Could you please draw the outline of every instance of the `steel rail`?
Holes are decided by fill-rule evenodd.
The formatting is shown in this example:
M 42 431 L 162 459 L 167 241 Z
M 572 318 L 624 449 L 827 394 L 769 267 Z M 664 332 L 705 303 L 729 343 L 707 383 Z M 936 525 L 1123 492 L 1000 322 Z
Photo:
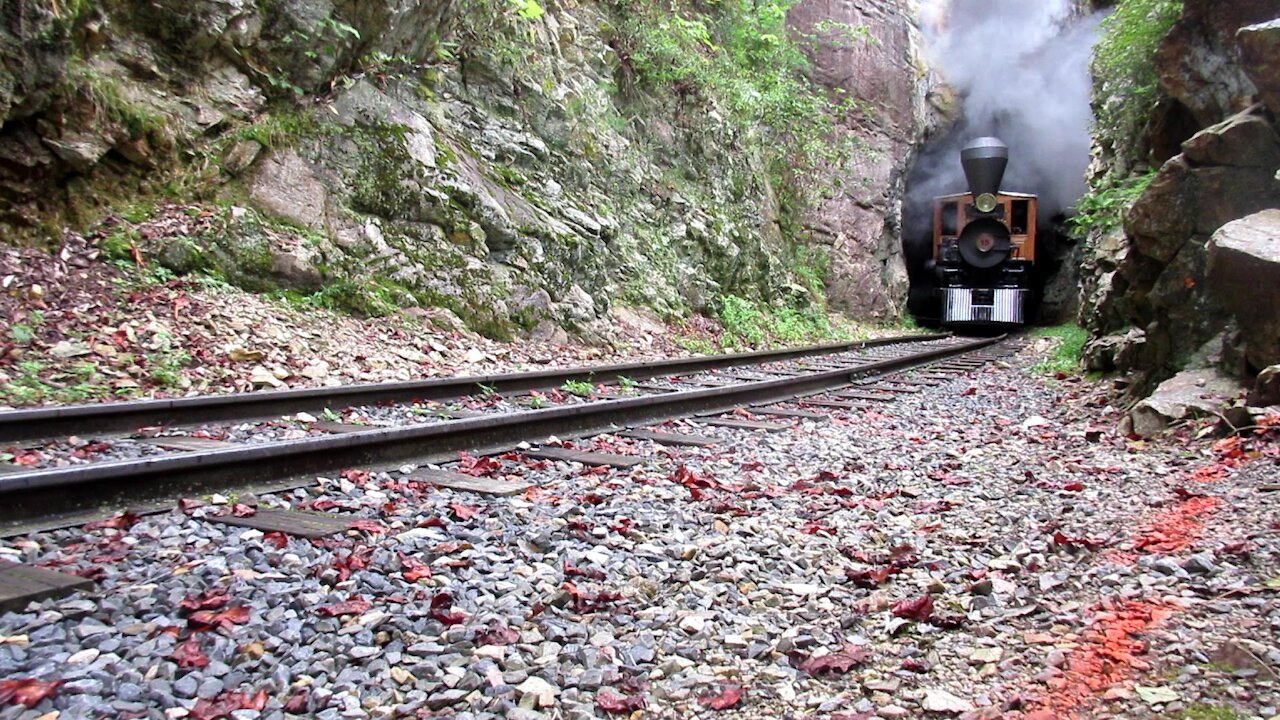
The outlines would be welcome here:
M 486 389 L 492 392 L 509 393 L 557 387 L 571 381 L 615 381 L 619 375 L 636 380 L 754 364 L 805 358 L 887 345 L 943 339 L 950 334 L 904 336 L 767 351 L 505 374 L 494 374 L 413 381 L 271 391 L 0 411 L 0 443 L 102 433 L 135 431 L 139 427 L 185 425 L 222 421 L 238 421 L 277 417 L 290 414 L 381 403 L 455 399 Z
M 173 498 L 236 486 L 317 474 L 356 465 L 390 466 L 410 460 L 420 463 L 455 461 L 458 451 L 486 454 L 508 449 L 522 441 L 535 441 L 552 435 L 577 438 L 675 418 L 728 411 L 741 406 L 781 401 L 839 387 L 857 379 L 902 369 L 993 345 L 1006 337 L 1002 335 L 836 370 L 820 371 L 796 377 L 448 421 L 435 424 L 387 428 L 264 444 L 0 475 L 0 525 L 11 526 L 37 516 L 63 514 L 109 505 L 118 505 L 139 496 Z

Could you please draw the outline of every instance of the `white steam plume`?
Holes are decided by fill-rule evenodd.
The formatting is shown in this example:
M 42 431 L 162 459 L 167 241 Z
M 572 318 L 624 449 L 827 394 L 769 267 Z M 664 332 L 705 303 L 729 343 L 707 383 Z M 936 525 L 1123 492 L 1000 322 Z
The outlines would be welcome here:
M 1010 165 L 1002 187 L 1006 190 L 1035 193 L 1041 197 L 1041 217 L 1045 219 L 1067 210 L 1083 195 L 1090 156 L 1091 90 L 1089 64 L 1101 15 L 1081 15 L 1074 0 L 922 0 L 919 11 L 926 53 L 932 65 L 963 98 L 963 120 L 948 138 L 927 148 L 912 173 L 911 195 L 908 200 L 913 222 L 927 211 L 934 196 L 968 190 L 958 156 L 963 145 L 977 136 L 999 136 L 1010 148 Z

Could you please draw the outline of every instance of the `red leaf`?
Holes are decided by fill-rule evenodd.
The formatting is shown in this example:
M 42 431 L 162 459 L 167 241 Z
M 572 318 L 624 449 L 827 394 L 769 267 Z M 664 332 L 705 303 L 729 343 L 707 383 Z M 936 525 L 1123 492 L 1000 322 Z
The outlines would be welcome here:
M 1079 492 L 1085 489 L 1085 484 L 1078 482 L 1074 482 L 1065 484 L 1061 488 L 1061 490 L 1069 492 Z
M 927 594 L 918 598 L 912 599 L 905 599 L 895 604 L 893 608 L 893 614 L 897 617 L 915 620 L 919 622 L 928 622 L 933 613 L 934 606 L 932 596 Z
M 271 545 L 277 549 L 283 549 L 288 545 L 289 539 L 287 535 L 282 532 L 276 531 L 271 531 L 264 534 L 263 541 L 267 544 Z
M 883 583 L 891 576 L 893 571 L 889 568 L 879 568 L 881 569 L 859 570 L 861 571 L 846 570 L 846 577 L 857 587 L 870 589 L 878 587 Z
M 452 596 L 448 593 L 439 593 L 433 597 L 431 604 L 431 609 L 429 616 L 433 619 L 447 626 L 457 625 L 466 621 L 467 617 L 464 613 L 458 612 L 447 612 L 453 605 Z
M 299 714 L 304 714 L 308 709 L 310 698 L 310 692 L 308 688 L 300 688 L 293 693 L 284 703 L 283 710 L 288 713 Z
M 476 632 L 474 640 L 475 644 L 479 646 L 489 645 L 502 646 L 513 644 L 520 640 L 521 634 L 519 630 L 504 625 L 499 621 L 490 621 L 489 627 Z
M 231 509 L 231 514 L 236 517 L 244 518 L 251 517 L 257 514 L 257 508 L 247 505 L 239 503 L 234 503 Z
M 356 484 L 365 484 L 370 480 L 371 474 L 369 471 L 356 469 L 347 469 L 340 472 L 340 477 Z
M 44 459 L 43 454 L 35 450 L 13 449 L 9 451 L 13 456 L 13 463 L 27 467 L 33 467 L 39 465 Z
M 91 522 L 83 526 L 83 530 L 87 531 L 99 529 L 104 529 L 127 530 L 139 521 L 139 517 L 132 513 L 126 512 L 107 519 Z
M 414 558 L 400 553 L 400 557 L 402 568 L 401 572 L 403 577 L 406 582 L 415 582 L 420 579 L 428 579 L 432 577 L 432 572 L 431 568 L 428 564 Z
M 459 452 L 459 466 L 462 473 L 478 477 L 489 475 L 502 468 L 502 463 L 497 459 L 487 456 L 476 458 L 464 452 Z
M 643 709 L 648 705 L 643 695 L 621 695 L 609 688 L 602 688 L 596 696 L 596 706 L 604 712 L 619 714 L 628 714 Z
M 30 678 L 12 679 L 0 681 L 0 704 L 22 705 L 29 708 L 33 708 L 45 699 L 53 696 L 64 681 L 58 680 L 46 682 Z
M 230 630 L 234 625 L 247 623 L 250 615 L 249 608 L 245 606 L 238 606 L 222 611 L 205 610 L 192 613 L 188 619 L 188 625 L 195 631 L 210 630 L 219 627 Z
M 201 648 L 197 635 L 192 635 L 183 643 L 175 648 L 170 657 L 182 668 L 196 669 L 207 667 L 210 663 L 208 656 Z
M 196 499 L 182 498 L 178 502 L 178 506 L 181 512 L 189 515 L 195 509 L 205 506 L 204 502 Z
M 582 589 L 572 582 L 565 582 L 563 587 L 570 595 L 574 601 L 575 610 L 580 613 L 594 612 L 612 603 L 617 602 L 623 599 L 619 593 L 611 591 L 603 591 L 595 593 Z
M 700 697 L 699 703 L 713 710 L 723 710 L 735 707 L 742 699 L 744 692 L 743 686 L 732 685 L 724 688 L 719 694 Z
M 216 610 L 226 605 L 232 599 L 225 588 L 215 588 L 193 596 L 189 596 L 180 601 L 179 608 L 186 613 L 201 611 Z
M 321 606 L 317 608 L 316 612 L 321 615 L 328 617 L 334 617 L 342 615 L 360 615 L 368 611 L 372 606 L 371 602 L 357 596 L 351 596 L 347 601 L 339 602 Z
M 478 511 L 477 508 L 470 506 L 460 502 L 455 502 L 450 504 L 450 506 L 458 520 L 466 520 L 476 515 Z
M 1091 551 L 1095 551 L 1106 545 L 1107 541 L 1082 536 L 1080 537 L 1068 536 L 1059 531 L 1054 533 L 1053 538 L 1054 544 L 1060 546 L 1068 548 L 1082 548 Z
M 804 656 L 798 653 L 792 660 L 799 659 L 798 669 L 813 676 L 825 674 L 841 674 L 846 673 L 854 667 L 866 661 L 869 654 L 863 647 L 852 644 L 847 644 L 838 651 L 820 657 Z
M 376 535 L 387 533 L 387 528 L 376 521 L 369 519 L 358 519 L 350 522 L 349 527 L 351 529 L 365 532 Z
M 246 693 L 236 692 L 225 693 L 211 700 L 200 699 L 190 710 L 188 716 L 194 720 L 220 720 L 231 717 L 233 712 L 240 709 L 261 710 L 265 709 L 269 697 L 265 690 L 261 690 L 251 696 Z
M 961 393 L 961 396 L 971 396 L 976 395 L 977 391 L 977 387 L 969 387 Z
M 603 572 L 597 569 L 583 569 L 567 561 L 563 562 L 563 570 L 566 577 L 578 576 L 596 580 L 604 580 L 606 576 Z

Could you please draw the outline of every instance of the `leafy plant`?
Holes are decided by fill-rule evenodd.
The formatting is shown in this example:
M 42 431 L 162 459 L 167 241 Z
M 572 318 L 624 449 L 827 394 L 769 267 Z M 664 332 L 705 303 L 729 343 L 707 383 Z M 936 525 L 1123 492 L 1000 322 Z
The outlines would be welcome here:
M 1068 220 L 1068 227 L 1071 233 L 1082 240 L 1093 230 L 1109 231 L 1120 226 L 1123 222 L 1125 214 L 1148 188 L 1156 173 L 1152 172 L 1126 179 L 1112 180 L 1110 184 L 1091 189 L 1076 205 L 1076 214 Z
M 619 386 L 625 390 L 632 390 L 636 388 L 637 384 L 634 380 L 626 376 L 618 376 Z
M 497 395 L 496 386 L 479 383 L 477 384 L 483 396 L 487 398 L 491 398 Z
M 588 397 L 594 393 L 595 389 L 591 382 L 570 380 L 564 383 L 560 389 L 571 394 L 582 397 Z
M 1144 131 L 1158 93 L 1158 77 L 1152 60 L 1160 43 L 1182 12 L 1183 0 L 1119 0 L 1115 9 L 1102 23 L 1101 36 L 1095 48 L 1092 70 L 1098 82 L 1095 94 L 1098 125 L 1115 138 L 1119 152 L 1131 155 L 1143 145 L 1138 140 Z
M 1032 368 L 1033 372 L 1053 375 L 1060 374 L 1075 374 L 1079 372 L 1083 355 L 1083 349 L 1089 338 L 1087 331 L 1073 324 L 1065 324 L 1060 326 L 1036 329 L 1032 334 L 1036 337 L 1054 338 L 1058 340 L 1049 357 Z
M 547 407 L 547 401 L 546 397 L 538 393 L 534 392 L 527 397 L 526 406 L 532 409 L 541 409 Z
M 19 345 L 26 345 L 31 343 L 35 340 L 36 336 L 34 328 L 29 325 L 19 323 L 12 326 L 10 330 L 10 335 L 15 343 Z

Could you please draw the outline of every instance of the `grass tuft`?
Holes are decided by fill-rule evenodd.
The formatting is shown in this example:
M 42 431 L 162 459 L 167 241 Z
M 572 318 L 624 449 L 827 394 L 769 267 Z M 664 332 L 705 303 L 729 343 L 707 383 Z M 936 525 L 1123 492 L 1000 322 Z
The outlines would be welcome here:
M 1040 328 L 1032 332 L 1033 337 L 1053 338 L 1058 340 L 1049 357 L 1032 368 L 1033 372 L 1052 375 L 1061 374 L 1073 375 L 1080 372 L 1084 346 L 1088 340 L 1088 334 L 1084 329 L 1072 324 L 1066 324 L 1055 327 Z

